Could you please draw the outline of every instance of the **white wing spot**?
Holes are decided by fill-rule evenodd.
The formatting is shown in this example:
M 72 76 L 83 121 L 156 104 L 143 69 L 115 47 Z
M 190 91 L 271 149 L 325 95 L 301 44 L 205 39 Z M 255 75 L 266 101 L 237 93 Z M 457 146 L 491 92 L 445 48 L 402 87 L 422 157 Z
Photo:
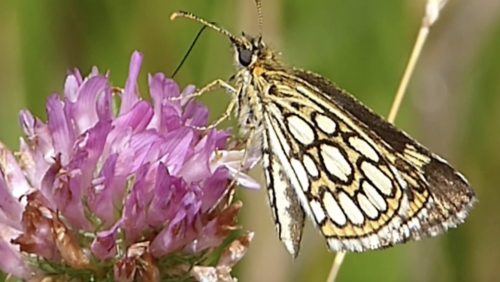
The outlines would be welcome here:
M 313 213 L 317 223 L 321 223 L 325 218 L 326 216 L 324 211 L 322 207 L 320 202 L 316 200 L 312 200 L 310 203 L 311 209 Z
M 416 165 L 419 166 L 423 166 L 428 163 L 430 162 L 430 158 L 428 156 L 421 154 L 415 150 L 417 149 L 412 145 L 407 144 L 404 153 L 407 159 L 411 161 Z
M 403 189 L 407 189 L 408 185 L 406 181 L 405 181 L 401 175 L 400 171 L 393 166 L 391 165 L 389 165 L 389 167 L 391 171 L 395 176 L 397 181 L 401 187 Z
M 308 176 L 304 167 L 300 161 L 296 159 L 292 158 L 290 161 L 292 167 L 299 181 L 303 191 L 307 192 L 309 189 L 309 181 Z
M 361 208 L 369 218 L 374 219 L 376 219 L 378 216 L 378 211 L 365 195 L 359 193 L 357 197 L 358 201 L 358 203 Z
M 357 151 L 361 154 L 369 159 L 374 161 L 377 162 L 379 161 L 379 156 L 372 146 L 369 144 L 364 140 L 356 136 L 353 136 L 348 139 L 349 144 Z
M 332 134 L 336 131 L 337 125 L 335 121 L 334 121 L 330 118 L 322 114 L 317 113 L 315 117 L 315 121 L 318 127 L 324 132 L 328 134 Z
M 361 165 L 361 169 L 364 173 L 372 182 L 378 190 L 380 190 L 383 194 L 387 196 L 391 195 L 392 188 L 392 184 L 391 179 L 387 176 L 378 168 L 374 165 L 368 162 L 363 162 Z
M 263 161 L 263 165 L 266 169 L 267 168 L 270 166 L 270 158 L 269 154 L 265 153 L 262 159 Z
M 313 177 L 317 177 L 319 176 L 319 172 L 317 167 L 315 163 L 312 159 L 308 154 L 304 154 L 303 159 L 303 163 L 308 173 Z
M 264 174 L 266 181 L 267 185 L 269 186 L 271 178 L 271 175 L 269 171 L 271 169 L 268 167 L 267 166 L 264 170 Z
M 323 196 L 323 203 L 325 207 L 327 213 L 332 221 L 341 226 L 346 224 L 347 220 L 346 216 L 345 215 L 339 205 L 330 192 L 325 192 Z
M 296 115 L 292 115 L 287 118 L 287 124 L 291 134 L 296 140 L 305 145 L 307 145 L 311 144 L 314 140 L 314 133 L 313 129 L 308 123 L 298 116 Z
M 364 221 L 364 217 L 362 213 L 358 207 L 346 193 L 342 192 L 340 193 L 339 194 L 339 202 L 343 210 L 349 219 L 353 224 L 362 224 Z
M 345 158 L 337 147 L 328 144 L 324 144 L 320 146 L 320 153 L 322 157 L 325 166 L 329 173 L 335 176 L 343 181 L 347 181 L 352 172 L 352 169 L 349 163 Z
M 384 199 L 374 187 L 368 182 L 367 181 L 363 181 L 362 186 L 362 188 L 365 193 L 370 201 L 378 210 L 383 212 L 387 209 L 387 205 L 385 200 Z
M 304 95 L 309 96 L 310 96 L 311 93 L 304 87 L 299 85 L 299 86 L 296 87 L 296 90 Z

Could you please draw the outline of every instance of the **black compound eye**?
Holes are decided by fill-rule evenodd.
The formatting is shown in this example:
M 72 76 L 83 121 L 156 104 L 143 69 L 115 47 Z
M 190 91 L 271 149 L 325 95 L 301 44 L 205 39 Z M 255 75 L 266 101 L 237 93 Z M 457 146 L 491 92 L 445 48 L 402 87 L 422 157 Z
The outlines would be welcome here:
M 242 48 L 238 50 L 238 55 L 239 63 L 243 66 L 249 66 L 252 60 L 252 51 L 248 49 L 244 49 Z

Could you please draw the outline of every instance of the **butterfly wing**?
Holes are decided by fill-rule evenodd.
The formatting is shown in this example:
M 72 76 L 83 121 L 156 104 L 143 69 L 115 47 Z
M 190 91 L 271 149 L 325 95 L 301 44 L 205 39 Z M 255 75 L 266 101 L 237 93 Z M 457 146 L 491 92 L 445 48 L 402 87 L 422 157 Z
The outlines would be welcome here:
M 291 185 L 290 180 L 276 155 L 271 153 L 265 149 L 263 156 L 263 165 L 265 173 L 265 177 L 267 182 L 269 203 L 272 211 L 279 238 L 285 245 L 288 251 L 296 258 L 299 252 L 305 216 L 304 211 L 295 191 Z M 264 147 L 269 148 L 267 143 L 269 139 L 263 139 Z
M 298 201 L 326 239 L 331 251 L 362 251 L 386 247 L 409 240 L 436 235 L 462 222 L 475 201 L 475 195 L 464 177 L 439 157 L 431 153 L 427 149 L 328 81 L 317 75 L 299 70 L 289 72 L 281 71 L 267 71 L 256 79 L 265 94 L 263 117 L 264 159 L 268 158 L 266 169 L 272 171 L 265 174 L 271 191 L 287 190 L 279 186 L 270 175 L 276 170 L 271 165 L 274 161 L 285 176 L 281 184 L 288 183 L 295 194 L 292 198 Z M 271 202 L 280 197 L 277 192 Z

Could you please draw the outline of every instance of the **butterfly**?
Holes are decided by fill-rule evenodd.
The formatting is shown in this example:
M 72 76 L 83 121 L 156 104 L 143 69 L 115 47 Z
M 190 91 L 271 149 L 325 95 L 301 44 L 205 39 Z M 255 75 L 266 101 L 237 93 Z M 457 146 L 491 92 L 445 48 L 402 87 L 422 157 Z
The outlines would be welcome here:
M 181 11 L 172 14 L 171 19 L 184 18 L 193 20 L 226 36 L 233 45 L 237 70 L 232 84 L 222 80 L 217 80 L 199 90 L 199 94 L 221 87 L 234 95 L 223 118 L 235 112 L 240 124 L 240 132 L 248 139 L 248 145 L 258 149 L 262 159 L 269 200 L 279 237 L 291 255 L 298 256 L 306 214 L 323 236 L 330 250 L 336 252 L 359 252 L 384 248 L 411 240 L 435 236 L 463 222 L 476 201 L 476 196 L 465 177 L 441 158 L 365 106 L 348 93 L 321 76 L 312 72 L 286 66 L 278 60 L 278 53 L 266 46 L 261 37 L 254 37 L 247 35 L 235 36 L 225 29 L 190 13 Z

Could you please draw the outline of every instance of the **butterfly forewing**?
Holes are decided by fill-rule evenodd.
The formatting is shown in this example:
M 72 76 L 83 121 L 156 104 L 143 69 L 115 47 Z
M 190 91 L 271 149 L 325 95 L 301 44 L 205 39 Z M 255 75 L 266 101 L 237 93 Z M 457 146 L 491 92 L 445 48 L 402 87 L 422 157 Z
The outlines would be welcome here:
M 336 251 L 361 251 L 385 247 L 411 239 L 418 239 L 423 236 L 436 234 L 463 221 L 474 196 L 463 177 L 445 162 L 355 100 L 329 82 L 314 74 L 298 71 L 269 70 L 253 81 L 258 89 L 269 89 L 265 95 L 264 118 L 265 137 L 269 140 L 271 153 L 277 156 L 289 181 L 302 205 L 320 231 L 327 239 L 330 249 Z

